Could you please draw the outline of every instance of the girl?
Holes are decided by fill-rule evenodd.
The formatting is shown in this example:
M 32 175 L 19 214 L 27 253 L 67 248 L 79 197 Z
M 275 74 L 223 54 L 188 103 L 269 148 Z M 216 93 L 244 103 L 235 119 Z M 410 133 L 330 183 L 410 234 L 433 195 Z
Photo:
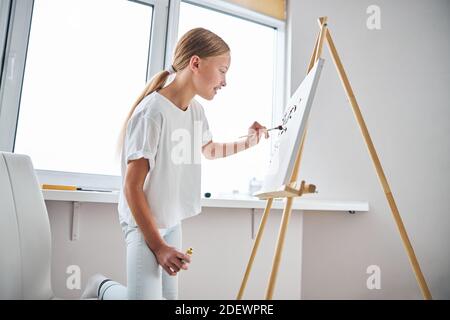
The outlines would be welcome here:
M 219 90 L 226 85 L 226 74 L 230 66 L 230 48 L 220 37 L 208 30 L 201 28 L 195 28 L 184 34 L 177 44 L 171 68 L 155 75 L 133 106 L 123 127 L 119 147 L 121 154 L 122 187 L 118 207 L 120 222 L 127 243 L 127 288 L 97 273 L 89 280 L 82 298 L 116 299 L 178 299 L 177 274 L 180 270 L 187 270 L 190 262 L 190 257 L 179 251 L 181 247 L 181 220 L 198 214 L 201 210 L 201 174 L 199 161 L 202 152 L 207 159 L 216 159 L 234 154 L 257 144 L 263 134 L 268 138 L 267 128 L 256 122 L 249 128 L 249 137 L 245 140 L 228 143 L 213 142 L 203 107 L 193 98 L 198 95 L 207 100 L 212 100 Z M 175 78 L 168 86 L 164 87 L 170 73 L 175 73 Z

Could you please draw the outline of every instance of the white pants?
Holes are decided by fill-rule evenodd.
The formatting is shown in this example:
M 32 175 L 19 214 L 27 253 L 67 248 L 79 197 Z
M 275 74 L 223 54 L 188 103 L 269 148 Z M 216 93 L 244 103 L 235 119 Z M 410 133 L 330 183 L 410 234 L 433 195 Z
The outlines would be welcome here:
M 101 286 L 99 299 L 109 300 L 128 299 L 132 300 L 141 299 L 162 300 L 160 299 L 176 300 L 178 297 L 178 275 L 174 276 L 170 276 L 158 263 L 154 254 L 148 247 L 140 230 L 138 227 L 127 226 L 124 231 L 127 248 L 127 288 L 116 281 L 107 281 Z M 159 229 L 160 234 L 168 245 L 172 246 L 181 252 L 181 244 L 182 238 L 181 223 L 175 226 L 167 229 Z

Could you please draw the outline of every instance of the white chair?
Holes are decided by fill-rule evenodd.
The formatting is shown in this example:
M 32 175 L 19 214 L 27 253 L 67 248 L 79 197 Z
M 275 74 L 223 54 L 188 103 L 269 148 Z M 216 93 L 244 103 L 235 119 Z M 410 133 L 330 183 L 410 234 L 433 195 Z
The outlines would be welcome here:
M 0 299 L 54 299 L 51 283 L 51 231 L 47 211 L 41 190 L 30 157 L 26 155 L 4 152 L 0 152 L 0 294 Z

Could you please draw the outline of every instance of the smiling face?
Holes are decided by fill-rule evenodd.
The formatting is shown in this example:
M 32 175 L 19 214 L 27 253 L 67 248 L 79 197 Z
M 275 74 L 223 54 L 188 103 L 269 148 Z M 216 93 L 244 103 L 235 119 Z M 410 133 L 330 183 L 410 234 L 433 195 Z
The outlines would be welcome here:
M 202 59 L 197 56 L 193 56 L 191 59 L 191 67 L 193 71 L 193 84 L 198 95 L 207 100 L 212 100 L 219 90 L 226 85 L 226 74 L 230 66 L 231 57 L 229 52 L 222 55 L 204 58 Z

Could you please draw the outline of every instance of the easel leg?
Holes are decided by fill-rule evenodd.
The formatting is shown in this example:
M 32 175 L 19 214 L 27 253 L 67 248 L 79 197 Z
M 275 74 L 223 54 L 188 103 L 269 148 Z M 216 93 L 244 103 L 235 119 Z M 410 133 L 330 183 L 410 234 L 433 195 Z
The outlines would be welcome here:
M 411 244 L 390 188 L 369 133 L 350 84 L 328 29 L 326 33 L 326 38 L 330 52 L 352 108 L 355 116 L 360 128 L 370 155 L 374 164 L 377 174 L 389 204 L 393 217 L 395 221 L 403 243 L 423 296 L 427 300 L 432 299 L 432 297 Z
M 292 208 L 293 197 L 288 197 L 283 214 L 278 240 L 271 273 L 268 288 L 266 294 L 266 299 L 272 299 L 274 289 L 279 265 L 281 257 L 286 232 Z M 246 270 L 237 298 L 238 300 L 242 299 L 243 293 L 245 289 L 251 269 L 264 229 L 269 212 L 274 198 L 269 198 L 266 207 L 257 235 Z M 316 59 L 320 56 L 324 39 L 326 22 L 326 18 L 322 18 L 325 20 L 321 24 L 321 31 L 316 39 L 314 48 L 308 68 L 308 73 L 313 66 Z M 298 174 L 307 128 L 306 127 L 296 159 L 293 172 L 290 181 L 290 185 L 295 184 Z
M 266 293 L 266 300 L 271 300 L 273 296 L 274 289 L 277 275 L 282 253 L 285 238 L 293 203 L 293 197 L 288 197 L 286 203 L 283 213 L 282 221 L 280 227 L 278 239 L 276 247 L 276 250 L 273 261 L 273 264 L 270 276 L 269 283 Z
M 259 246 L 260 241 L 262 237 L 268 216 L 273 202 L 273 198 L 269 198 L 267 202 L 265 210 L 259 227 L 255 241 L 253 247 L 250 258 L 247 265 L 244 277 L 242 281 L 240 289 L 238 293 L 237 300 L 241 300 L 246 286 L 251 269 Z

